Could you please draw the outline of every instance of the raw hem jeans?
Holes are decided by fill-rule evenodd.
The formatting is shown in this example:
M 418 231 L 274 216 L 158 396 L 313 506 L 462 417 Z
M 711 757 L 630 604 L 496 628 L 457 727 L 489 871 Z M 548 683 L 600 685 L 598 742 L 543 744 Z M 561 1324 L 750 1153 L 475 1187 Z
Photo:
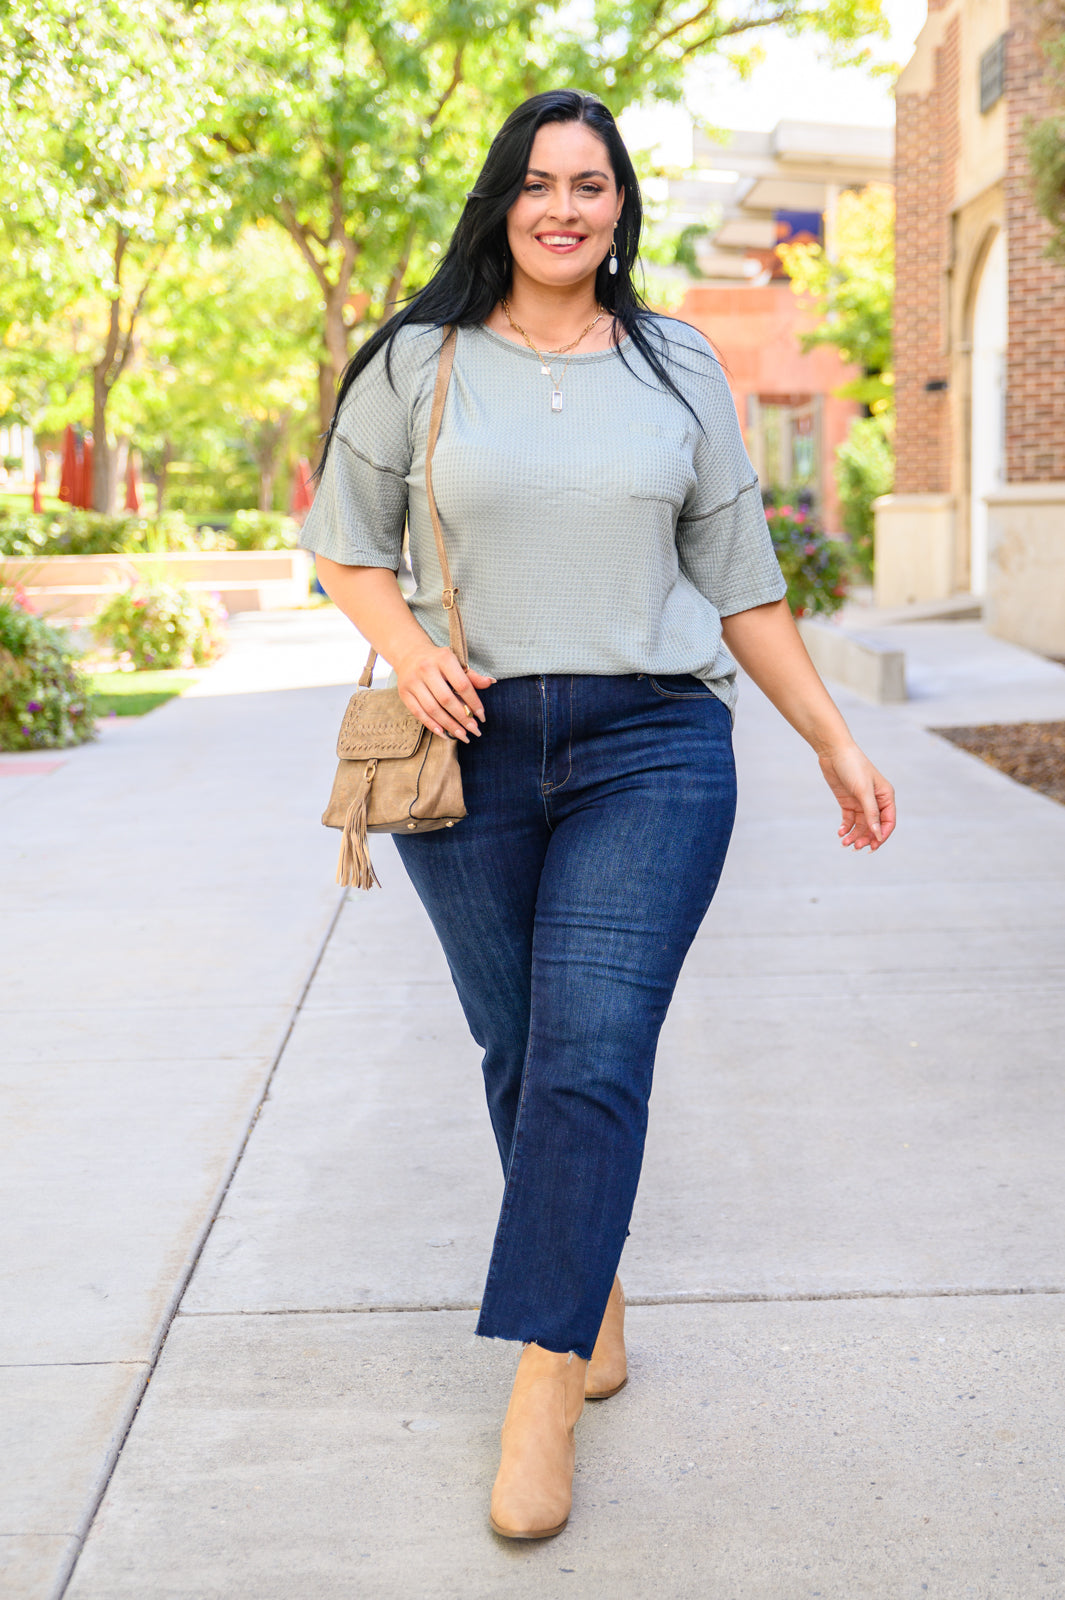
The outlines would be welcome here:
M 483 1050 L 488 1103 L 505 1175 L 504 1193 L 477 1332 L 590 1357 L 626 1235 L 641 1167 L 656 1045 L 682 963 L 717 886 L 734 820 L 735 782 L 729 710 L 694 677 L 554 676 L 505 679 L 486 691 L 484 735 L 460 751 L 468 817 L 454 829 L 395 838 L 404 865 L 440 939 L 471 1031 Z

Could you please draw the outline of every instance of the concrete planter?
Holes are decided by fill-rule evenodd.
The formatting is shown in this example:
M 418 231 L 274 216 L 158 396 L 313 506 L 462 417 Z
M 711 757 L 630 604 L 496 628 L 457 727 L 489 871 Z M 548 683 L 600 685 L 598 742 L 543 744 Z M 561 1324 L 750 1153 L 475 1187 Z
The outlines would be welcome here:
M 299 549 L 274 551 L 178 552 L 159 556 L 115 554 L 43 557 L 31 561 L 9 558 L 0 563 L 0 577 L 6 584 L 20 583 L 34 611 L 61 620 L 74 620 L 91 616 L 108 597 L 134 584 L 141 575 L 155 575 L 190 588 L 218 594 L 229 613 L 287 608 L 307 601 L 313 559 L 308 552 Z

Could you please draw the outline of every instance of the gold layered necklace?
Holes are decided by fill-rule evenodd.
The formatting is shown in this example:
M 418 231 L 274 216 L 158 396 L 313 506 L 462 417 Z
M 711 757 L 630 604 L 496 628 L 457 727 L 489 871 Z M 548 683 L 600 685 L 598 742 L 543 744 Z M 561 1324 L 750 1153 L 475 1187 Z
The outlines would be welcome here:
M 555 379 L 550 366 L 550 358 L 563 356 L 573 351 L 594 328 L 606 313 L 602 306 L 598 306 L 596 315 L 572 343 L 550 352 L 542 352 L 534 345 L 526 331 L 512 317 L 506 297 L 500 303 L 511 328 L 519 334 L 527 346 L 540 360 L 542 374 L 548 377 L 552 384 L 551 411 L 562 412 L 563 402 L 561 386 L 572 357 L 565 364 L 557 380 Z

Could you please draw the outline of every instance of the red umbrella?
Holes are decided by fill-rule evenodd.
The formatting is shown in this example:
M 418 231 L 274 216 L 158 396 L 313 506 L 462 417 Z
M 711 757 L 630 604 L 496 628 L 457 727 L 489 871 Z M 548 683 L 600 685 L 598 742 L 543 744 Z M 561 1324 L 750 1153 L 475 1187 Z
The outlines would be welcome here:
M 135 467 L 133 450 L 128 453 L 125 483 L 126 487 L 124 507 L 125 511 L 139 512 L 142 507 Z
M 39 514 L 43 512 L 43 502 L 41 492 L 41 488 L 42 480 L 39 472 L 35 472 L 32 500 L 32 506 L 33 512 Z
M 86 436 L 83 441 L 76 486 L 77 490 L 71 504 L 84 509 L 92 509 L 93 501 L 93 442 L 91 436 Z
M 77 442 L 73 427 L 68 425 L 64 435 L 60 482 L 58 492 L 58 499 L 73 505 L 79 463 Z
M 313 503 L 314 491 L 311 481 L 311 470 L 306 458 L 299 457 L 293 478 L 290 506 L 290 514 L 302 524 Z

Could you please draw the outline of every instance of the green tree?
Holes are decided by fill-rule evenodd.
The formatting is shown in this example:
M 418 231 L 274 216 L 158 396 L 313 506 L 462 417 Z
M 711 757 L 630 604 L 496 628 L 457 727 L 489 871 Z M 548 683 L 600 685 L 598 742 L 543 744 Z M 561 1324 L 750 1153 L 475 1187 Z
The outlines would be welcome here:
M 1053 114 L 1032 124 L 1025 130 L 1036 205 L 1053 229 L 1048 248 L 1050 253 L 1065 260 L 1065 0 L 1044 0 L 1039 8 L 1043 49 L 1046 57 L 1046 78 L 1054 108 Z
M 213 54 L 216 117 L 210 133 L 218 156 L 210 175 L 247 218 L 271 219 L 291 235 L 322 300 L 319 409 L 323 428 L 331 413 L 337 380 L 356 342 L 366 337 L 396 303 L 429 275 L 502 115 L 531 93 L 569 83 L 600 92 L 616 113 L 637 101 L 681 99 L 686 64 L 715 50 L 735 55 L 737 44 L 770 26 L 820 32 L 843 59 L 863 60 L 862 39 L 886 32 L 878 0 L 834 0 L 814 10 L 793 0 L 686 0 L 594 0 L 579 9 L 560 0 L 453 0 L 427 7 L 419 0 L 324 0 L 294 7 L 271 0 L 234 1 L 227 12 L 220 3 L 209 8 L 212 24 L 226 40 Z
M 874 415 L 891 409 L 893 397 L 894 201 L 892 187 L 872 184 L 859 191 L 845 191 L 838 199 L 833 257 L 817 244 L 784 245 L 778 249 L 796 293 L 811 297 L 814 326 L 800 336 L 804 351 L 820 345 L 836 346 L 844 362 L 861 368 L 862 376 L 837 388 L 838 396 L 859 400 Z
M 19 322 L 5 303 L 4 347 L 50 346 L 55 380 L 72 400 L 82 378 L 91 388 L 94 452 L 93 502 L 99 511 L 113 508 L 118 463 L 107 423 L 111 396 L 133 360 L 139 322 L 160 265 L 173 242 L 203 227 L 201 219 L 213 210 L 219 222 L 221 197 L 209 194 L 195 168 L 196 136 L 206 109 L 209 38 L 195 7 L 168 0 L 8 0 L 0 9 L 0 179 L 4 192 L 5 254 L 22 291 Z M 51 309 L 50 323 L 75 320 L 91 346 L 24 337 L 28 326 L 40 332 L 41 307 Z M 7 367 L 12 378 L 26 382 L 17 358 Z
M 266 224 L 246 226 L 231 247 L 206 245 L 168 261 L 161 275 L 142 362 L 127 386 L 139 418 L 138 441 L 151 462 L 162 502 L 166 493 L 166 470 L 171 459 L 219 460 L 230 450 L 244 451 L 255 466 L 259 510 L 271 510 L 281 465 L 295 449 L 309 451 L 316 425 L 317 337 L 321 304 L 292 246 Z

